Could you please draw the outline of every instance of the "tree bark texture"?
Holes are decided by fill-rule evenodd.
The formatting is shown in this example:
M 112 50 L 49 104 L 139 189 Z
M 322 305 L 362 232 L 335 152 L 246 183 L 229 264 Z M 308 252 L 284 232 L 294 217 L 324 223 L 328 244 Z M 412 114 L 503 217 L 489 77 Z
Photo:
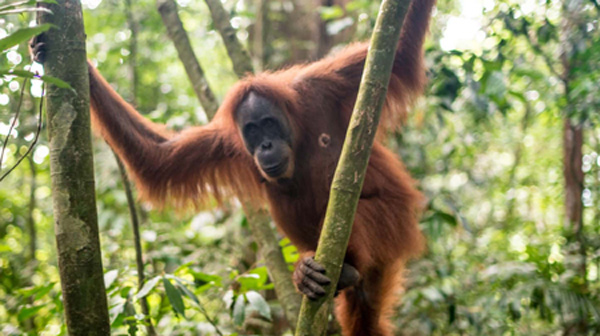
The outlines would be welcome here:
M 339 162 L 335 172 L 323 227 L 314 259 L 326 268 L 326 273 L 333 282 L 327 287 L 327 294 L 321 299 L 312 301 L 305 296 L 302 303 L 296 336 L 308 336 L 323 335 L 326 329 L 328 317 L 328 303 L 333 296 L 340 274 L 352 228 L 355 213 L 358 203 L 373 143 L 386 95 L 396 49 L 399 39 L 401 27 L 411 0 L 384 0 L 381 5 L 372 38 L 358 95 L 346 136 Z
M 64 312 L 69 335 L 110 335 L 110 328 L 103 274 L 97 219 L 89 111 L 89 84 L 85 45 L 85 36 L 81 6 L 77 0 L 58 0 L 56 4 L 45 4 L 54 14 L 40 14 L 40 23 L 50 23 L 57 26 L 47 32 L 47 55 L 45 65 L 46 74 L 56 77 L 70 84 L 73 89 L 62 89 L 50 84 L 47 91 L 47 109 L 51 178 L 56 241 L 58 253 L 58 261 L 64 304 Z
M 229 15 L 224 8 L 220 0 L 204 0 L 209 7 L 214 26 L 220 34 L 222 38 L 227 51 L 233 64 L 233 68 L 238 77 L 243 77 L 248 74 L 253 72 L 252 61 L 246 49 L 242 46 L 241 42 L 237 38 L 235 29 L 231 26 Z
M 569 119 L 565 119 L 563 131 L 563 171 L 565 183 L 565 213 L 567 224 L 572 230 L 576 232 L 581 230 L 583 205 L 582 200 L 583 184 L 584 176 L 582 168 L 582 162 L 583 130 L 582 126 L 574 125 Z

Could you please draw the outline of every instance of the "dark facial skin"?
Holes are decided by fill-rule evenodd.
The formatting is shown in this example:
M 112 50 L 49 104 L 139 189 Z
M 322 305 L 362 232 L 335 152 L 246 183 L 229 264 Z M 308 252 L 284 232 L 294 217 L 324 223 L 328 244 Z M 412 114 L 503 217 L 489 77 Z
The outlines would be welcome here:
M 241 133 L 248 152 L 252 155 L 264 178 L 270 181 L 274 181 L 280 178 L 290 178 L 293 173 L 293 157 L 291 148 L 292 140 L 292 135 L 287 118 L 281 110 L 271 102 L 255 93 L 251 92 L 238 107 L 236 115 L 236 123 Z

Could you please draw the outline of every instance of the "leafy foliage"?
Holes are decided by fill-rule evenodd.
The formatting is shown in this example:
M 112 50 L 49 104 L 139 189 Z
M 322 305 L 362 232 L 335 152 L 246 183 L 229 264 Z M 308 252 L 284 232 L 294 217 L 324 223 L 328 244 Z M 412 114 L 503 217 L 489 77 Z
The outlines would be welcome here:
M 429 68 L 428 98 L 417 103 L 403 132 L 389 137 L 389 147 L 399 154 L 429 199 L 421 224 L 428 239 L 427 254 L 409 265 L 408 283 L 394 321 L 404 333 L 414 335 L 534 335 L 575 334 L 574 326 L 585 324 L 589 335 L 600 333 L 600 147 L 599 119 L 600 39 L 597 10 L 591 1 L 584 5 L 574 35 L 563 36 L 562 6 L 575 2 L 551 0 L 542 2 L 506 0 L 491 2 L 440 0 L 426 54 Z M 133 242 L 126 199 L 112 152 L 102 141 L 95 141 L 96 188 L 107 292 L 114 335 L 144 335 L 145 317 L 140 308 L 140 298 L 147 298 L 153 323 L 160 335 L 219 334 L 282 334 L 286 327 L 267 272 L 248 233 L 247 223 L 236 203 L 195 213 L 156 212 L 143 203 L 141 234 L 147 280 L 138 291 Z M 66 335 L 54 244 L 47 140 L 43 131 L 32 156 L 0 183 L 0 309 L 0 335 Z M 149 118 L 179 129 L 205 119 L 152 0 L 133 1 L 132 16 L 138 25 L 137 54 L 132 54 L 132 35 L 124 1 L 84 1 L 88 56 L 126 99 L 136 98 L 137 106 Z M 4 162 L 0 163 L 0 173 L 15 162 L 33 140 L 42 79 L 59 86 L 61 82 L 44 76 L 38 64 L 29 65 L 26 41 L 43 28 L 33 28 L 34 14 L 22 8 L 35 8 L 35 1 L 20 1 L 0 5 L 0 13 L 20 9 L 19 15 L 0 14 L 0 105 L 0 137 L 10 136 Z M 583 150 L 585 273 L 581 273 L 581 249 L 565 229 L 561 131 L 566 117 L 584 126 L 586 138 Z M 237 79 L 203 2 L 179 1 L 180 14 L 212 88 L 220 98 Z M 265 37 L 265 69 L 291 63 L 317 48 L 302 20 L 290 20 L 301 13 L 287 1 L 270 1 L 268 11 L 270 27 Z M 368 38 L 377 9 L 377 1 L 353 0 L 342 6 L 311 8 L 310 14 L 318 13 L 334 45 Z M 226 4 L 239 37 L 253 50 L 255 14 L 253 2 L 228 0 Z M 8 126 L 16 108 L 22 83 L 19 77 L 30 77 L 16 129 L 8 136 Z M 562 79 L 564 40 L 576 45 L 567 54 L 571 64 L 568 84 Z M 280 245 L 291 268 L 298 256 L 295 248 L 282 236 Z M 138 85 L 133 87 L 129 66 L 135 56 Z

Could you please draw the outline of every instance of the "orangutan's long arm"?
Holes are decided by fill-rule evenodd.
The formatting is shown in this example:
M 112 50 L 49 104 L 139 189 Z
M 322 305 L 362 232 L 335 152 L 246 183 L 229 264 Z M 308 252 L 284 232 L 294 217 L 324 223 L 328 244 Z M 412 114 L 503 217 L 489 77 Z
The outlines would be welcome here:
M 199 127 L 194 127 L 180 133 L 169 132 L 163 125 L 153 123 L 142 116 L 130 105 L 121 98 L 93 66 L 89 64 L 92 123 L 95 130 L 99 132 L 125 163 L 143 197 L 157 205 L 161 206 L 168 200 L 178 206 L 188 202 L 197 203 L 210 193 L 219 197 L 221 191 L 243 192 L 254 187 L 250 183 L 240 184 L 239 179 L 252 180 L 244 161 L 244 156 L 232 140 L 236 135 L 232 129 L 215 122 Z

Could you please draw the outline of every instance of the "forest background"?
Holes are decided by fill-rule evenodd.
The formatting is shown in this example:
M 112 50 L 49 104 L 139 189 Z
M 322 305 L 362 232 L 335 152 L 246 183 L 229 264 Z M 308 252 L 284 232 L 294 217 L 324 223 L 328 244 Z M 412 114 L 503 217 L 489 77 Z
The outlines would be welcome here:
M 394 323 L 405 335 L 562 335 L 597 334 L 600 330 L 600 100 L 600 6 L 596 0 L 439 0 L 426 49 L 429 83 L 426 94 L 411 111 L 406 127 L 386 141 L 401 157 L 430 201 L 420 224 L 428 239 L 426 255 L 410 264 L 403 300 L 395 312 Z M 113 334 L 146 334 L 140 301 L 147 299 L 152 325 L 160 335 L 234 334 L 281 334 L 286 332 L 285 318 L 238 202 L 192 214 L 158 211 L 138 202 L 146 285 L 138 292 L 135 245 L 126 194 L 115 158 L 106 143 L 95 137 L 94 150 L 97 202 L 103 261 Z M 32 152 L 0 185 L 0 335 L 65 335 L 55 248 L 47 137 L 43 129 Z M 83 0 L 88 55 L 117 91 L 151 119 L 177 129 L 207 121 L 154 1 L 147 0 Z M 227 0 L 223 3 L 238 38 L 247 47 L 255 70 L 272 69 L 316 59 L 350 42 L 369 39 L 380 2 L 376 1 Z M 0 80 L 0 137 L 8 140 L 0 167 L 0 176 L 16 163 L 36 138 L 42 81 L 4 75 Z M 238 77 L 205 1 L 178 0 L 178 12 L 210 86 L 219 101 Z M 43 70 L 40 65 L 31 63 L 25 42 L 0 50 L 0 75 L 9 69 Z M 5 13 L 0 9 L 0 39 L 35 23 L 35 13 Z M 295 249 L 284 237 L 277 238 L 290 268 L 297 257 Z M 21 111 L 14 128 L 10 128 L 17 111 Z

